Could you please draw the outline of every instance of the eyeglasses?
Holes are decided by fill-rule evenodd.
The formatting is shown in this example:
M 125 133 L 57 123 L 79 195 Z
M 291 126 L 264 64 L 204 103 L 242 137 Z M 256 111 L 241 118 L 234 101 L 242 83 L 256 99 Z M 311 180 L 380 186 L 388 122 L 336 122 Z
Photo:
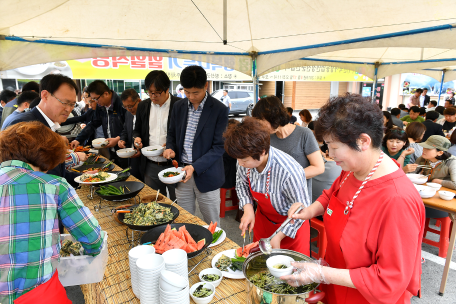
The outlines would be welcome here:
M 132 109 L 136 106 L 137 102 L 136 100 L 133 105 L 130 106 L 122 105 L 123 108 L 128 110 L 131 109 Z
M 51 96 L 58 100 L 61 104 L 65 106 L 69 106 L 70 108 L 74 108 L 76 104 L 76 102 L 74 103 L 67 103 L 62 101 L 58 98 L 52 93 L 51 92 Z
M 148 91 L 144 92 L 149 96 L 151 97 L 152 95 L 156 97 L 160 96 L 164 91 L 156 92 L 155 93 Z
M 92 98 L 92 100 L 98 102 L 99 98 L 104 94 L 104 91 L 101 95 L 95 98 Z

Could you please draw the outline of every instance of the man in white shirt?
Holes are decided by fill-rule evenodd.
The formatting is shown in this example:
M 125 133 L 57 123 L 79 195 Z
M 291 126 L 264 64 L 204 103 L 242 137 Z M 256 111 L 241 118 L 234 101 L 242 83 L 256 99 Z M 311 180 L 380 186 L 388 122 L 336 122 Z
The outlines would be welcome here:
M 431 100 L 427 106 L 427 107 L 426 111 L 428 112 L 432 111 L 436 111 L 435 110 L 437 106 L 437 101 L 433 100 Z
M 169 118 L 175 102 L 181 99 L 181 98 L 170 95 L 169 90 L 171 83 L 166 73 L 160 70 L 154 70 L 147 75 L 145 79 L 145 84 L 146 92 L 150 98 L 140 102 L 137 110 L 135 128 L 133 132 L 134 143 L 139 149 L 150 146 L 165 146 L 169 125 Z M 168 190 L 170 199 L 175 200 L 175 185 L 167 185 L 161 182 L 158 177 L 158 173 L 164 169 L 172 167 L 172 163 L 161 155 L 160 156 L 146 157 L 142 155 L 140 168 L 144 177 L 145 183 L 153 189 L 158 190 L 159 188 L 161 194 L 167 195 L 166 189 Z
M 230 98 L 228 94 L 228 91 L 227 90 L 223 90 L 223 96 L 221 98 L 222 103 L 227 107 L 229 107 L 231 110 L 231 105 Z

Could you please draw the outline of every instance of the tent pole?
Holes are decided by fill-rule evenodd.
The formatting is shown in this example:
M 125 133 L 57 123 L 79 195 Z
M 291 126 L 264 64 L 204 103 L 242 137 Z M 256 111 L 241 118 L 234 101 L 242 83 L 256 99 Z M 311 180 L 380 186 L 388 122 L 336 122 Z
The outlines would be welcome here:
M 226 45 L 227 43 L 227 0 L 223 0 L 223 44 Z
M 375 70 L 373 86 L 372 91 L 371 98 L 371 102 L 374 103 L 375 101 L 374 95 L 375 97 L 375 91 L 377 83 L 377 78 L 378 66 L 380 65 L 379 63 L 375 63 Z
M 441 85 L 440 87 L 438 101 L 438 105 L 440 105 L 440 101 L 441 93 L 443 89 L 444 80 L 445 70 L 443 70 L 442 73 Z
M 257 103 L 259 95 L 259 88 L 257 72 L 257 67 L 256 56 L 252 58 L 252 75 L 254 90 L 254 97 L 253 104 L 255 105 Z

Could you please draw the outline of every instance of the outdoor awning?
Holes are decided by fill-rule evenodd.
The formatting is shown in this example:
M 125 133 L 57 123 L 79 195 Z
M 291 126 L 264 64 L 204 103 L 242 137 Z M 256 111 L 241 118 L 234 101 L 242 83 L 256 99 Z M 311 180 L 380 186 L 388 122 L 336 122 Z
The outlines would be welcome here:
M 375 63 L 379 63 L 377 71 L 377 77 L 456 64 L 456 32 L 454 28 L 456 20 L 449 12 L 456 11 L 456 1 L 450 0 L 432 1 L 422 0 L 382 1 L 382 2 L 350 0 L 330 0 L 326 1 L 298 0 L 279 1 L 227 0 L 227 44 L 224 44 L 224 0 L 192 0 L 188 1 L 160 0 L 151 1 L 89 0 L 2 0 L 2 11 L 7 13 L 0 18 L 0 58 L 0 71 L 38 63 L 71 59 L 133 55 L 149 55 L 184 58 L 223 65 L 251 75 L 252 58 L 256 58 L 257 75 L 262 75 L 272 70 L 294 65 L 332 65 L 356 70 L 372 78 L 375 73 Z

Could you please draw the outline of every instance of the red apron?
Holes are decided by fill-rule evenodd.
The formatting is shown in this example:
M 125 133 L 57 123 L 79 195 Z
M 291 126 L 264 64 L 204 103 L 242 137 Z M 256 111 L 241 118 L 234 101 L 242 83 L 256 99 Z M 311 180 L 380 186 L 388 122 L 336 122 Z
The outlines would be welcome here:
M 65 290 L 62 284 L 60 283 L 57 270 L 56 270 L 54 275 L 52 276 L 50 280 L 45 283 L 38 286 L 32 290 L 26 293 L 15 300 L 14 299 L 14 304 L 47 304 L 51 303 L 68 304 L 72 303 L 68 298 Z
M 347 269 L 343 253 L 340 246 L 340 241 L 351 212 L 350 208 L 346 211 L 346 204 L 342 203 L 337 197 L 339 191 L 343 184 L 342 183 L 340 188 L 333 192 L 328 206 L 324 214 L 324 222 L 327 239 L 327 247 L 324 260 L 328 263 L 331 268 Z M 349 304 L 355 303 L 358 304 L 369 303 L 357 289 L 331 284 L 321 284 L 320 286 L 323 292 L 324 291 L 326 296 L 323 302 L 326 304 L 340 304 L 344 303 Z M 410 303 L 411 292 L 405 291 L 404 294 L 397 303 Z
M 268 193 L 269 185 L 269 177 L 270 171 L 268 172 L 267 193 L 261 193 L 253 191 L 251 187 L 249 175 L 250 171 L 248 171 L 247 176 L 248 178 L 250 191 L 254 199 L 257 203 L 257 210 L 255 216 L 255 224 L 253 229 L 254 235 L 253 241 L 255 242 L 262 238 L 267 238 L 271 236 L 288 217 L 279 214 L 272 205 L 270 197 Z M 310 256 L 310 228 L 309 221 L 305 221 L 301 227 L 297 232 L 294 239 L 287 236 L 283 239 L 282 239 L 280 248 L 291 250 Z

